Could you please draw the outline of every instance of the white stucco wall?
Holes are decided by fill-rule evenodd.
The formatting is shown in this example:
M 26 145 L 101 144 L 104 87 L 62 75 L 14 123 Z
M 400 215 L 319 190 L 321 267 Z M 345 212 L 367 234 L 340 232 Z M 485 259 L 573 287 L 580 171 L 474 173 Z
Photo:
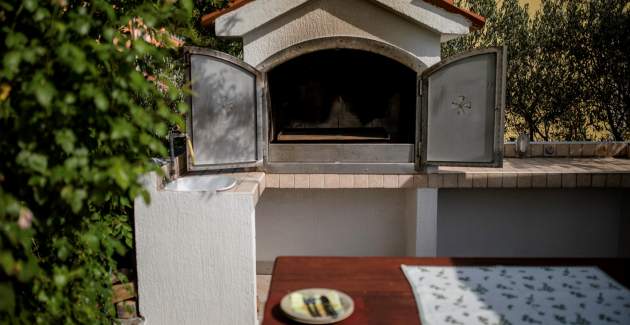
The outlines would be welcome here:
M 462 15 L 453 13 L 425 1 L 409 0 L 364 0 L 388 9 L 401 17 L 432 31 L 446 35 L 462 35 L 468 33 L 472 25 L 470 21 Z M 241 37 L 262 25 L 300 6 L 309 1 L 319 1 L 317 0 L 258 0 L 236 10 L 220 16 L 215 23 L 215 31 L 218 36 L 235 37 Z
M 502 256 L 535 257 L 605 257 L 628 256 L 630 232 L 630 215 L 626 207 L 630 192 L 619 189 L 597 189 L 489 190 L 440 190 L 438 197 L 438 229 L 437 238 L 438 256 Z
M 387 190 L 319 190 L 267 189 L 256 209 L 257 257 L 259 262 L 272 261 L 278 255 L 357 255 L 362 256 L 385 255 L 498 257 L 605 257 L 630 256 L 630 210 L 622 199 L 628 196 L 629 191 L 596 189 L 546 190 L 495 190 L 483 189 L 467 190 L 431 189 Z
M 404 50 L 418 57 L 425 65 L 430 66 L 440 60 L 440 34 L 423 27 L 384 8 L 382 4 L 376 4 L 370 1 L 360 0 L 319 0 L 307 2 L 264 24 L 243 35 L 244 51 L 244 60 L 254 67 L 278 51 L 304 41 L 325 37 L 338 36 L 350 36 L 371 39 L 391 44 Z M 219 35 L 221 30 L 229 28 L 230 20 L 243 20 L 237 16 L 231 17 L 228 13 L 217 22 L 216 30 Z
M 156 190 L 155 173 L 144 178 L 152 198 L 148 206 L 141 198 L 135 201 L 135 231 L 138 283 L 139 311 L 149 325 L 164 324 L 256 324 L 255 258 L 254 241 L 254 194 L 226 192 L 217 194 L 206 192 L 177 192 Z
M 376 3 L 395 12 L 400 15 L 421 25 L 444 36 L 464 35 L 469 33 L 472 26 L 471 22 L 463 16 L 459 14 L 453 13 L 425 1 L 411 0 L 371 0 Z
M 405 256 L 406 244 L 405 220 L 407 197 L 404 190 L 368 189 L 359 190 L 267 189 L 260 199 L 256 209 L 256 243 L 257 257 L 258 261 L 273 261 L 277 256 L 288 255 L 371 256 Z

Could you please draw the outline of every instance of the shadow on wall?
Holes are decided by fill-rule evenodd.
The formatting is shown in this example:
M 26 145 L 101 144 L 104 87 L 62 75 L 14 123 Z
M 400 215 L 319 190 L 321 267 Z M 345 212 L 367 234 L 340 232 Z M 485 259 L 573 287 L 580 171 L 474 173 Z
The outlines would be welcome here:
M 623 228 L 623 220 L 627 218 L 622 209 L 629 191 L 613 189 L 549 189 L 479 190 L 445 189 L 440 191 L 438 202 L 438 256 L 478 257 L 482 256 L 543 257 L 616 257 L 625 253 L 620 249 L 620 244 L 628 234 L 628 228 Z
M 215 34 L 217 35 L 228 34 L 234 27 L 234 26 L 243 21 L 236 15 L 231 15 L 227 18 L 223 17 L 222 20 L 222 26 L 225 28 L 220 29 L 216 29 L 217 24 L 214 24 L 215 30 Z
M 368 189 L 362 190 L 347 190 L 315 189 L 299 190 L 295 189 L 285 190 L 266 189 L 256 208 L 256 245 L 258 261 L 272 261 L 280 255 L 381 256 L 404 256 L 406 247 L 405 227 L 406 197 L 403 190 Z

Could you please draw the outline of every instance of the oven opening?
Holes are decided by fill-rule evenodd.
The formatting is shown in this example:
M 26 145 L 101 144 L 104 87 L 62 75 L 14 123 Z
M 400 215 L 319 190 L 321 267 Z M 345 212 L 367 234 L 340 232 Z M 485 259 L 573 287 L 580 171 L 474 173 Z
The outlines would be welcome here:
M 320 51 L 303 55 L 277 66 L 268 73 L 269 89 L 271 107 L 270 118 L 270 143 L 386 143 L 409 144 L 414 142 L 416 101 L 416 72 L 401 63 L 383 56 L 364 51 L 344 49 Z

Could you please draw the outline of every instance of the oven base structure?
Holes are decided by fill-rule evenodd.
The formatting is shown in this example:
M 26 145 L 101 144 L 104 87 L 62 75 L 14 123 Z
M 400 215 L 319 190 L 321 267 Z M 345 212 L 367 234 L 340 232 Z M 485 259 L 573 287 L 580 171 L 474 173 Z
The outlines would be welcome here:
M 305 175 L 320 179 L 316 188 L 283 188 L 282 175 L 258 173 L 236 173 L 240 184 L 230 191 L 215 193 L 211 191 L 175 191 L 163 189 L 162 177 L 154 172 L 142 178 L 152 199 L 150 205 L 140 197 L 135 200 L 134 215 L 138 278 L 139 311 L 149 324 L 197 323 L 212 324 L 256 324 L 256 275 L 277 256 L 302 255 L 453 256 L 526 256 L 609 257 L 630 256 L 630 211 L 627 207 L 628 188 L 576 188 L 569 190 L 558 185 L 554 188 L 518 188 L 515 182 L 511 188 L 465 188 L 426 187 L 386 188 L 381 179 L 380 188 L 328 188 L 324 179 L 327 175 Z M 563 179 L 572 174 L 551 168 L 545 171 L 550 178 L 557 175 Z M 513 168 L 505 170 L 504 181 L 515 176 Z M 451 174 L 420 174 L 425 176 L 463 175 L 462 171 Z M 610 170 L 610 175 L 620 177 L 620 171 Z M 566 161 L 558 158 L 558 164 L 566 167 Z M 594 177 L 602 170 L 593 169 Z M 373 179 L 370 175 L 353 175 Z M 577 162 L 575 168 L 585 168 Z

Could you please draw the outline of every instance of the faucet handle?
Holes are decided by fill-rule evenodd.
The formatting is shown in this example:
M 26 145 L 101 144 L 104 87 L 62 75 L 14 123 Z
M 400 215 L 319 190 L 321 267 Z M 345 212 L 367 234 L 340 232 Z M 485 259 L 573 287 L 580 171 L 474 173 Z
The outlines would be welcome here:
M 189 150 L 191 161 L 194 166 L 195 163 L 195 155 L 192 143 L 190 137 L 188 137 L 187 135 L 185 136 L 187 145 Z

